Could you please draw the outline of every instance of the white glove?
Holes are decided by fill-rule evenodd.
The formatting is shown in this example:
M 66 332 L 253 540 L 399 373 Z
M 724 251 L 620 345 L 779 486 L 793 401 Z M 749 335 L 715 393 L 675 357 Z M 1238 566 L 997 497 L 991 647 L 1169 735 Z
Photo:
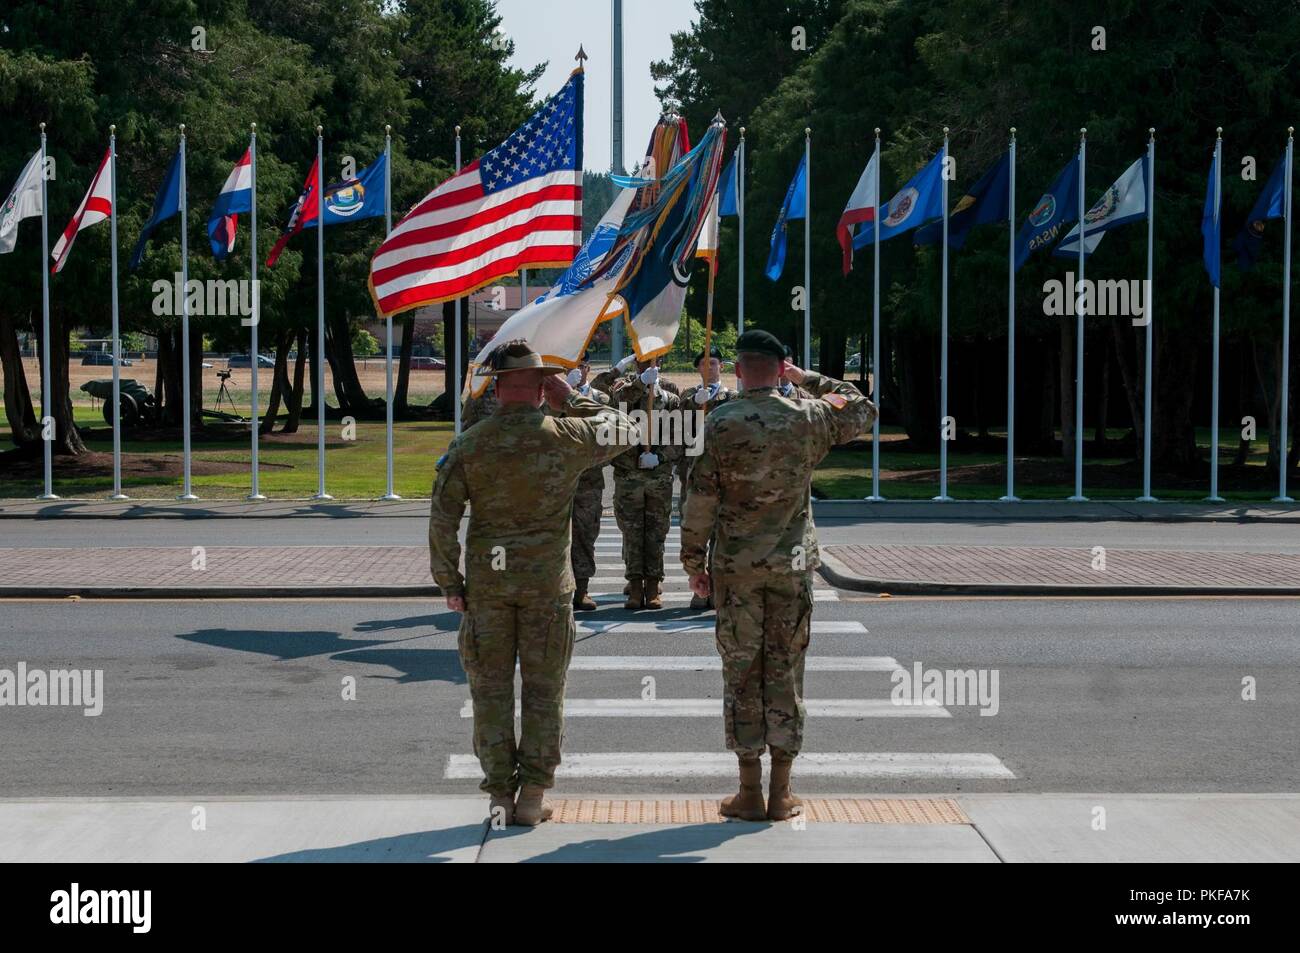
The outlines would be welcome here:
M 571 387 L 578 387 L 582 380 L 582 373 L 580 368 L 572 368 L 566 376 L 566 380 Z
M 616 370 L 621 373 L 625 371 L 636 359 L 635 354 L 632 354 L 625 357 L 618 362 L 616 366 Z
M 658 367 L 652 365 L 640 374 L 640 378 L 641 382 L 649 387 L 656 385 L 659 377 L 659 371 Z
M 647 451 L 639 455 L 638 462 L 639 469 L 655 469 L 659 464 L 659 459 L 657 455 L 652 452 Z
M 701 406 L 706 404 L 715 397 L 718 390 L 718 385 L 714 384 L 706 388 L 697 389 L 694 396 L 694 400 L 696 404 Z

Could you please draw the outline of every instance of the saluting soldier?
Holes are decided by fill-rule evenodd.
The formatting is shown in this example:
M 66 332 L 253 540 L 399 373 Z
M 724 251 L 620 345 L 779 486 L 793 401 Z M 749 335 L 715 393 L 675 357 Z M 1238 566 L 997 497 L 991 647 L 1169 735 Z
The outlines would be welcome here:
M 703 418 L 715 408 L 736 396 L 736 392 L 728 388 L 721 382 L 722 352 L 717 346 L 711 346 L 707 355 L 703 350 L 696 355 L 694 364 L 701 377 L 701 383 L 693 385 L 681 393 L 683 412 L 698 411 L 699 415 L 696 426 L 701 426 Z M 684 451 L 677 465 L 677 474 L 680 487 L 679 513 L 683 510 L 688 489 L 690 472 L 698 456 Z M 712 607 L 712 597 L 702 597 L 693 593 L 690 604 L 691 609 L 701 610 Z
M 851 385 L 796 367 L 786 360 L 783 345 L 767 331 L 752 330 L 737 340 L 737 371 L 744 393 L 716 409 L 706 420 L 704 451 L 693 468 L 682 525 L 681 558 L 695 594 L 714 594 L 717 608 L 716 641 L 723 663 L 726 746 L 739 756 L 739 793 L 722 801 L 721 814 L 748 820 L 784 820 L 802 808 L 790 789 L 790 771 L 804 739 L 803 675 L 813 603 L 812 571 L 820 565 L 810 500 L 811 472 L 835 444 L 846 442 L 870 426 L 877 409 Z M 812 400 L 782 396 L 778 388 L 783 377 L 814 395 Z M 767 803 L 763 799 L 761 754 L 771 751 L 771 776 Z M 710 567 L 709 542 L 715 536 Z
M 596 571 L 595 544 L 600 532 L 605 481 L 603 464 L 584 471 L 580 479 L 574 501 L 573 514 L 571 559 L 575 582 L 573 606 L 576 611 L 593 611 L 598 607 L 589 594 L 589 584 Z M 605 405 L 609 405 L 610 397 L 589 383 L 590 369 L 589 356 L 585 352 L 578 367 L 569 372 L 567 380 L 577 393 Z
M 564 684 L 575 635 L 573 604 L 574 580 L 570 563 L 570 528 L 574 496 L 583 472 L 607 462 L 632 440 L 628 417 L 572 390 L 563 376 L 564 367 L 547 365 L 525 341 L 512 341 L 497 348 L 489 358 L 489 373 L 495 380 L 499 408 L 492 416 L 456 437 L 440 462 L 432 493 L 429 538 L 431 570 L 450 610 L 463 613 L 458 642 L 459 655 L 468 678 L 474 713 L 474 747 L 485 776 L 481 787 L 508 822 L 533 826 L 551 816 L 544 797 L 562 757 Z M 517 662 L 522 678 L 521 733 L 516 743 L 514 677 Z M 471 508 L 465 546 L 465 573 L 460 572 L 459 527 L 467 502 Z M 540 411 L 545 396 L 553 415 Z

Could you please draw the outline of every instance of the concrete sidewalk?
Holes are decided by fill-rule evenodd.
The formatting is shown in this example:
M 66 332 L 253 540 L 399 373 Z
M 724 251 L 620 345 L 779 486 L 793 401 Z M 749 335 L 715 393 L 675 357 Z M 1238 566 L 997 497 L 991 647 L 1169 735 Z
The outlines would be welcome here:
M 491 829 L 483 797 L 220 798 L 133 800 L 91 798 L 0 801 L 0 862 L 784 862 L 1300 862 L 1300 794 L 1242 794 L 1150 795 L 1136 794 L 938 795 L 955 806 L 951 816 L 917 824 L 905 811 L 909 803 L 935 798 L 846 798 L 891 809 L 869 821 L 807 819 L 798 823 L 751 823 L 696 819 L 675 823 L 548 822 L 536 828 Z M 569 799 L 599 808 L 679 804 L 694 799 L 677 797 L 672 803 L 655 798 Z
M 0 597 L 262 598 L 431 596 L 439 594 L 429 574 L 427 549 L 423 546 L 194 546 L 66 548 L 0 547 Z M 1104 570 L 1094 568 L 1096 557 L 1090 547 L 880 546 L 823 546 L 823 576 L 834 585 L 844 589 L 893 594 L 1036 595 L 1300 595 L 1300 554 L 1109 549 Z
M 814 500 L 815 518 L 832 520 L 1028 522 L 1267 522 L 1300 523 L 1300 504 L 1167 502 L 1145 503 L 1124 500 L 1079 502 L 1057 501 L 1028 501 L 1005 503 L 998 501 L 912 501 Z M 308 499 L 281 499 L 253 502 L 242 500 L 205 500 L 182 502 L 173 499 L 112 501 L 102 499 L 30 500 L 0 500 L 0 519 L 219 519 L 293 517 L 316 517 L 324 519 L 348 519 L 371 516 L 400 518 L 427 517 L 429 502 L 426 498 L 395 501 L 363 500 L 325 502 Z

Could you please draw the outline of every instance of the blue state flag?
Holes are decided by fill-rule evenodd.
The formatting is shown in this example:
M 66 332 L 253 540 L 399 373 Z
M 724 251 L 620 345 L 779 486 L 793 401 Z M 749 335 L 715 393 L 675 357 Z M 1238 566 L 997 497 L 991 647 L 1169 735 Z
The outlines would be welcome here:
M 355 176 L 327 185 L 323 193 L 324 221 L 327 226 L 385 215 L 385 181 L 387 157 L 382 152 L 373 164 Z M 304 222 L 303 228 L 316 228 L 317 219 L 313 217 Z
M 1201 229 L 1203 236 L 1203 261 L 1212 286 L 1216 288 L 1220 287 L 1221 259 L 1221 228 L 1219 202 L 1216 195 L 1219 178 L 1218 156 L 1217 152 L 1212 160 L 1203 212 Z
M 969 232 L 976 225 L 1007 221 L 1009 204 L 1010 156 L 1009 152 L 1003 155 L 975 184 L 959 201 L 949 216 L 948 233 L 948 245 L 954 249 L 962 248 Z M 942 239 L 942 221 L 929 223 L 917 230 L 913 242 L 918 245 L 939 243 Z
M 1251 269 L 1259 258 L 1265 226 L 1268 219 L 1282 218 L 1284 214 L 1286 157 L 1285 153 L 1274 168 L 1251 212 L 1243 229 L 1234 241 L 1234 247 L 1238 254 L 1239 265 L 1243 271 Z
M 1031 253 L 1054 244 L 1066 225 L 1077 220 L 1079 195 L 1078 191 L 1079 163 L 1077 155 L 1066 164 L 1049 188 L 1035 204 L 1017 235 L 1015 246 L 1015 269 L 1019 271 Z
M 805 213 L 806 193 L 806 153 L 801 159 L 794 177 L 790 184 L 780 213 L 772 233 L 769 256 L 764 274 L 773 281 L 779 280 L 784 268 L 787 245 L 787 221 L 795 219 L 802 219 Z
M 178 213 L 180 208 L 181 168 L 181 157 L 179 148 L 166 173 L 160 189 L 155 199 L 152 212 L 142 231 L 129 263 L 129 270 L 134 271 L 139 268 L 149 239 L 160 224 Z
M 915 228 L 943 215 L 943 196 L 942 179 L 945 151 L 941 150 L 906 184 L 894 196 L 883 210 L 879 229 L 882 242 Z M 857 250 L 874 243 L 875 228 L 862 228 L 854 235 L 853 246 Z
M 719 215 L 722 217 L 738 215 L 738 185 L 737 181 L 739 149 L 737 149 L 731 161 L 723 171 L 719 179 Z

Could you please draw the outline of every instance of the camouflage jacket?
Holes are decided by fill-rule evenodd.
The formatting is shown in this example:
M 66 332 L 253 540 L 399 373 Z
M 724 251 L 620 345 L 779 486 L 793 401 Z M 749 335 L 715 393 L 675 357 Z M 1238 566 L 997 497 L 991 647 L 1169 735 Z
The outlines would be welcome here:
M 820 563 L 810 503 L 812 471 L 836 443 L 846 442 L 870 426 L 877 409 L 854 386 L 808 372 L 801 386 L 814 395 L 813 399 L 783 398 L 775 388 L 754 388 L 720 406 L 705 421 L 704 450 L 692 469 L 681 525 L 681 559 L 689 575 L 708 571 L 708 543 L 714 532 L 713 573 L 741 575 L 757 571 L 793 574 L 815 569 Z
M 498 407 L 494 386 L 489 385 L 479 397 L 471 396 L 466 400 L 462 409 L 462 430 L 466 430 L 493 415 Z
M 477 598 L 479 594 L 545 596 L 574 590 L 569 554 L 571 511 L 577 484 L 584 471 L 602 465 L 624 450 L 632 436 L 627 416 L 575 392 L 568 399 L 561 415 L 547 416 L 539 408 L 517 405 L 504 408 L 453 440 L 439 466 L 432 492 L 429 535 L 431 573 L 444 594 Z M 471 509 L 465 547 L 465 575 L 460 572 L 459 526 L 467 501 Z
M 672 417 L 660 419 L 656 413 L 646 421 L 641 443 L 635 443 L 613 460 L 616 477 L 637 475 L 647 477 L 671 474 L 674 464 L 684 455 L 685 441 L 678 427 L 670 422 L 675 418 L 680 420 L 680 413 L 674 413 Z M 611 388 L 610 399 L 612 405 L 629 414 L 634 410 L 646 411 L 647 386 L 634 374 L 616 380 Z M 653 410 L 675 412 L 694 410 L 694 405 L 687 407 L 679 396 L 660 387 L 656 389 L 652 405 Z M 659 458 L 658 466 L 653 469 L 642 469 L 639 465 L 640 455 L 646 447 Z

